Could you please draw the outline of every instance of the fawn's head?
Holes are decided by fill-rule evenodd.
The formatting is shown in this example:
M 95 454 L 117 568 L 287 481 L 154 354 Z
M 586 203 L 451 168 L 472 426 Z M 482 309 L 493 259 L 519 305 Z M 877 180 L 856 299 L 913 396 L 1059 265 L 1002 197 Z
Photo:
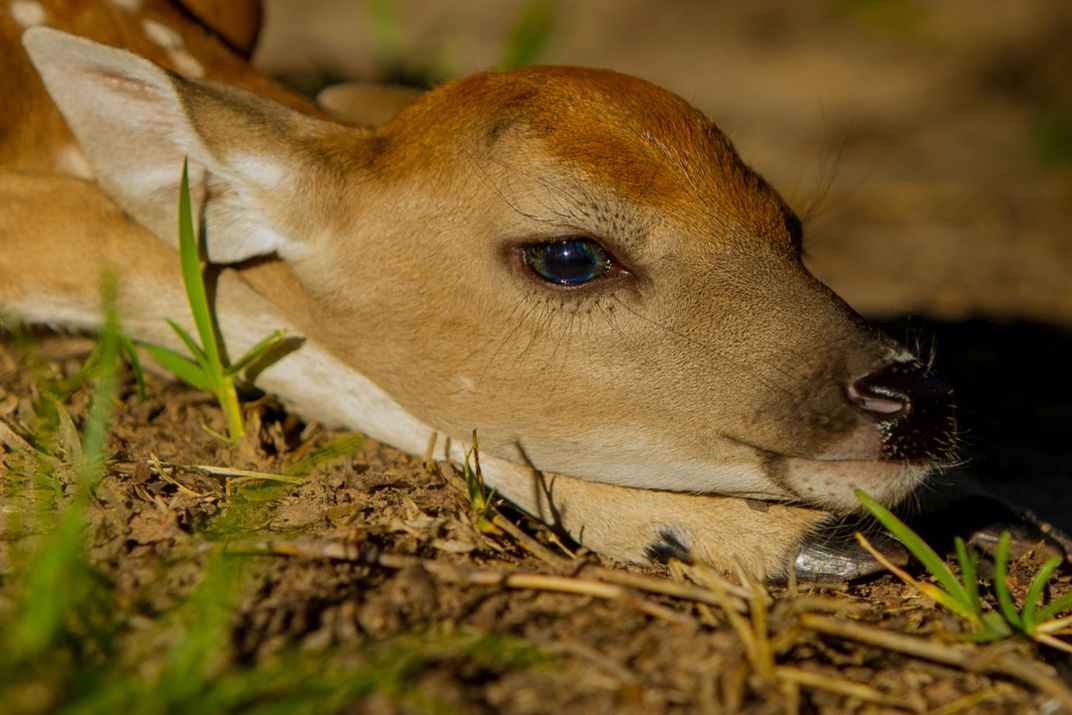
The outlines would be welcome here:
M 209 260 L 228 263 L 274 253 L 290 264 L 302 287 L 300 296 L 279 292 L 280 310 L 298 301 L 311 305 L 307 329 L 421 420 L 459 439 L 476 427 L 487 452 L 550 471 L 620 484 L 804 502 L 835 510 L 853 509 L 855 487 L 888 502 L 902 498 L 935 466 L 949 459 L 954 442 L 951 395 L 913 356 L 872 329 L 806 270 L 800 261 L 801 223 L 776 193 L 742 162 L 715 125 L 675 95 L 638 79 L 606 71 L 551 67 L 479 75 L 438 87 L 379 130 L 368 131 L 315 120 L 245 92 L 180 79 L 133 55 L 46 30 L 32 30 L 24 41 L 104 189 L 123 207 L 163 239 L 173 242 L 178 177 L 183 156 L 189 156 Z

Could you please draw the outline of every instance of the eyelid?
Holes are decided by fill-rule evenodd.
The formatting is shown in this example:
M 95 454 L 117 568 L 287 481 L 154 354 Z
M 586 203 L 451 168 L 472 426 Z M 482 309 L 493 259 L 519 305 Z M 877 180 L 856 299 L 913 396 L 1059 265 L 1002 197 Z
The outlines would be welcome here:
M 554 243 L 572 240 L 584 240 L 591 241 L 599 245 L 608 256 L 612 265 L 616 270 L 628 275 L 636 274 L 634 267 L 635 263 L 627 251 L 621 246 L 619 241 L 609 239 L 584 229 L 567 224 L 554 225 L 555 232 L 523 235 L 509 241 L 504 247 L 505 251 L 510 254 L 522 255 L 526 247 L 537 244 Z

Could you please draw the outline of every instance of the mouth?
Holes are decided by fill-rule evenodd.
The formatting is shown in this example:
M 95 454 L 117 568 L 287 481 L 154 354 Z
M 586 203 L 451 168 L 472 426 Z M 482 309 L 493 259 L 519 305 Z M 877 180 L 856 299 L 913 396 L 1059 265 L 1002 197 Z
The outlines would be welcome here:
M 854 495 L 858 488 L 885 505 L 897 504 L 920 486 L 940 466 L 931 462 L 925 463 L 901 461 L 869 460 L 815 460 L 796 458 L 779 459 L 780 469 L 774 473 L 768 472 L 774 481 L 803 502 L 839 514 L 858 512 L 862 507 Z
M 740 477 L 734 485 L 721 484 L 717 489 L 669 489 L 699 495 L 736 497 L 756 502 L 791 505 L 824 511 L 837 516 L 842 516 L 860 513 L 864 509 L 854 495 L 857 488 L 886 506 L 894 506 L 915 491 L 929 476 L 949 465 L 943 463 L 852 459 L 808 459 L 761 450 L 753 450 L 761 456 L 758 462 L 750 459 L 749 468 L 736 473 Z M 648 489 L 652 486 L 623 484 Z
M 821 456 L 795 454 L 771 450 L 736 438 L 730 439 L 754 453 L 758 458 L 760 472 L 775 494 L 753 494 L 749 496 L 768 501 L 786 501 L 843 515 L 859 512 L 862 508 L 854 493 L 858 488 L 886 506 L 895 505 L 914 491 L 933 473 L 954 463 L 955 459 L 950 449 L 935 450 L 925 454 L 893 457 L 888 449 L 887 435 L 880 425 L 867 425 L 850 432 L 844 439 L 828 447 Z

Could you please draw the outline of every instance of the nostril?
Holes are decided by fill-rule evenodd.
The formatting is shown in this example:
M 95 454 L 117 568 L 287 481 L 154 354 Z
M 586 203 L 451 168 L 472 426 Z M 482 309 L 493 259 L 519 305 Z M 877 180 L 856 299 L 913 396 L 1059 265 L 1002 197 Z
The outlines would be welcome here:
M 874 413 L 883 417 L 888 417 L 909 411 L 910 405 L 909 396 L 876 382 L 872 379 L 877 375 L 869 375 L 850 382 L 847 389 L 847 394 L 850 401 L 863 411 Z
M 848 399 L 861 410 L 879 415 L 884 419 L 904 415 L 917 410 L 948 403 L 951 398 L 951 390 L 947 384 L 932 374 L 918 361 L 894 363 L 850 382 L 847 389 Z

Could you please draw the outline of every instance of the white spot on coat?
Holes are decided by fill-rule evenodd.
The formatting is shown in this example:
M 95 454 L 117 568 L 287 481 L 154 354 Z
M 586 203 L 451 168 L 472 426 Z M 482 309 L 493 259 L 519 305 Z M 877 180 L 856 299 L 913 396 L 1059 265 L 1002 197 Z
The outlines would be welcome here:
M 40 3 L 32 0 L 17 0 L 10 5 L 10 14 L 15 21 L 23 28 L 46 24 L 47 20 L 47 15 L 45 10 Z
M 165 49 L 172 50 L 177 50 L 184 47 L 184 41 L 180 33 L 164 24 L 155 20 L 147 18 L 143 18 L 141 24 L 146 36 L 153 42 Z
M 160 22 L 147 18 L 142 18 L 142 26 L 147 38 L 167 51 L 168 57 L 175 70 L 182 75 L 193 78 L 201 78 L 205 76 L 204 66 L 185 49 L 185 43 L 181 34 L 172 28 Z
M 180 74 L 192 78 L 201 78 L 205 76 L 205 72 L 203 67 L 200 62 L 193 57 L 190 53 L 183 49 L 173 49 L 168 51 L 168 56 L 175 69 Z
M 111 0 L 111 3 L 123 9 L 133 13 L 139 12 L 142 8 L 143 0 Z
M 78 146 L 72 144 L 68 144 L 58 151 L 56 156 L 55 163 L 56 169 L 61 172 L 80 178 L 87 179 L 92 179 L 94 176 L 91 166 L 85 155 Z

